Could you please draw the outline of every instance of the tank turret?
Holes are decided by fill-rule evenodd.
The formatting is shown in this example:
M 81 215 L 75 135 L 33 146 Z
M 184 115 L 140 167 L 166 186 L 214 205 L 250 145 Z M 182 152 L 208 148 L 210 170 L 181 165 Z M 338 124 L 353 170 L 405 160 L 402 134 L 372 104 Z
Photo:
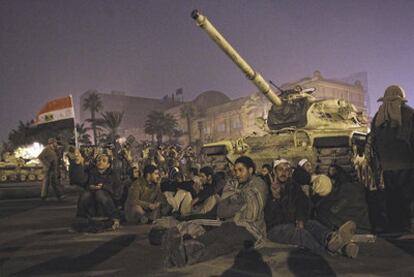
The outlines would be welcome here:
M 203 149 L 208 161 L 214 166 L 214 162 L 233 161 L 240 155 L 248 155 L 255 160 L 259 166 L 265 163 L 270 163 L 275 159 L 281 157 L 289 160 L 293 163 L 297 163 L 300 159 L 307 158 L 314 166 L 316 172 L 326 174 L 329 168 L 333 164 L 339 165 L 357 177 L 357 171 L 354 161 L 361 153 L 365 142 L 367 131 L 367 123 L 362 119 L 361 115 L 351 103 L 340 99 L 318 99 L 313 96 L 314 88 L 303 88 L 299 86 L 287 90 L 278 89 L 282 92 L 278 96 L 271 88 L 268 82 L 244 60 L 223 36 L 217 30 L 205 16 L 195 9 L 191 15 L 199 27 L 205 30 L 209 36 L 242 71 L 247 77 L 272 104 L 267 119 L 268 130 L 265 135 L 251 135 L 234 140 L 222 141 L 205 145 Z

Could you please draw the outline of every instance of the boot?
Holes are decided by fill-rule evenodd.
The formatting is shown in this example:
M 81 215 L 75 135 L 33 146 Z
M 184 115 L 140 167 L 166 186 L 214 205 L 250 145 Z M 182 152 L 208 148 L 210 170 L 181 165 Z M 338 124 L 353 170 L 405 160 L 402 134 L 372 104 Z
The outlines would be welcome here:
M 356 258 L 358 254 L 359 250 L 359 246 L 355 243 L 352 242 L 347 244 L 342 248 L 342 254 L 347 257 L 352 258 Z
M 348 221 L 342 225 L 338 230 L 332 233 L 329 240 L 327 244 L 327 247 L 330 252 L 335 253 L 342 249 L 344 246 L 350 243 L 353 236 L 356 230 L 356 224 L 352 221 Z

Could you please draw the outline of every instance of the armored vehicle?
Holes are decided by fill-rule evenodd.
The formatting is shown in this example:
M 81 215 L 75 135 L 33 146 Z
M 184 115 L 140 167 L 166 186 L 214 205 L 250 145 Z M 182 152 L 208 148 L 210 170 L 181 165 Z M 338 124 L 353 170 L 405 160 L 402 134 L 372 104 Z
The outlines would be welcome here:
M 192 18 L 196 21 L 198 26 L 205 30 L 210 37 L 243 72 L 266 97 L 272 104 L 267 119 L 263 125 L 264 134 L 258 135 L 254 134 L 234 140 L 221 141 L 204 145 L 202 150 L 205 156 L 206 163 L 214 166 L 218 169 L 223 168 L 241 155 L 248 155 L 256 162 L 257 166 L 267 163 L 271 164 L 276 158 L 286 158 L 294 164 L 306 157 L 315 167 L 316 172 L 326 174 L 330 165 L 335 164 L 340 166 L 353 175 L 358 176 L 357 164 L 358 156 L 362 154 L 367 132 L 367 125 L 366 121 L 353 105 L 343 100 L 337 99 L 318 100 L 312 94 L 316 89 L 297 87 L 281 91 L 278 95 L 274 92 L 268 82 L 244 60 L 219 32 L 215 28 L 205 16 L 195 10 L 192 14 Z
M 25 182 L 40 181 L 44 179 L 43 168 L 39 161 L 35 159 L 27 159 L 17 158 L 12 154 L 5 152 L 0 163 L 0 182 Z

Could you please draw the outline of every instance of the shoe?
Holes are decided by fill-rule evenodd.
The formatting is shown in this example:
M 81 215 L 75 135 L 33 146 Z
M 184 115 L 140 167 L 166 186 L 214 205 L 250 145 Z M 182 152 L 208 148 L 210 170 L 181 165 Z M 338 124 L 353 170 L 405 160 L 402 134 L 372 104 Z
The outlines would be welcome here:
M 177 267 L 183 267 L 186 263 L 186 258 L 184 246 L 182 243 L 181 235 L 177 227 L 173 227 L 168 230 L 164 235 L 162 239 L 162 248 L 164 252 L 165 264 L 168 268 L 176 266 Z
M 205 253 L 204 254 L 205 245 L 198 241 L 193 239 L 189 240 L 184 240 L 183 244 L 185 248 L 185 252 L 187 259 L 187 265 L 191 265 L 200 262 L 200 260 Z
M 356 224 L 352 221 L 348 221 L 342 225 L 337 231 L 333 232 L 328 242 L 327 247 L 330 252 L 335 253 L 339 251 L 341 249 L 346 245 L 350 243 L 353 236 L 356 230 Z
M 358 254 L 359 250 L 359 246 L 355 243 L 351 243 L 353 242 L 346 244 L 342 249 L 342 254 L 347 257 L 352 258 L 356 258 Z

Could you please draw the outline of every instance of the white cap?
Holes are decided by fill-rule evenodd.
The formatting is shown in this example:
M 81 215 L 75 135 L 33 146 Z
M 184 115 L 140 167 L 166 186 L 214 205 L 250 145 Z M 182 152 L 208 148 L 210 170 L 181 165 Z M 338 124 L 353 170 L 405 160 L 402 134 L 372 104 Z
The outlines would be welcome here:
M 273 168 L 274 168 L 281 164 L 285 163 L 290 164 L 288 163 L 290 162 L 285 159 L 277 159 L 279 160 L 275 160 L 273 163 Z
M 309 162 L 308 159 L 305 158 L 301 160 L 298 162 L 298 164 L 300 167 L 304 167 L 302 166 L 307 162 Z

